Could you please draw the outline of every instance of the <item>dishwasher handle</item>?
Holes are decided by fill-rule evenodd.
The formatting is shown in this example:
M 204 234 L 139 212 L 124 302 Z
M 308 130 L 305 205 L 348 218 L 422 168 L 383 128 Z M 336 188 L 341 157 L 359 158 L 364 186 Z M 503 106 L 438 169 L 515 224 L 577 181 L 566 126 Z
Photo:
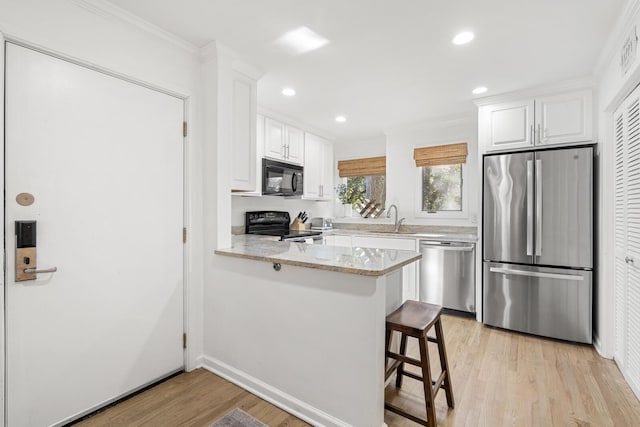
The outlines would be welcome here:
M 463 244 L 447 242 L 420 241 L 420 248 L 431 248 L 441 250 L 449 251 L 466 252 L 470 252 L 474 250 L 474 244 Z

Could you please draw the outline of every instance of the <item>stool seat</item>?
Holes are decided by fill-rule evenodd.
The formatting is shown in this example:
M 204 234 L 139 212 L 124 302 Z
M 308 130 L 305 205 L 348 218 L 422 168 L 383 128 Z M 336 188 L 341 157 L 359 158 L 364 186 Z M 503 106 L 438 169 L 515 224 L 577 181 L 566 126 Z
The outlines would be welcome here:
M 426 418 L 421 418 L 408 412 L 401 408 L 385 401 L 385 409 L 405 417 L 417 423 L 427 426 L 436 426 L 435 396 L 441 388 L 445 391 L 447 403 L 450 409 L 455 406 L 441 320 L 442 306 L 411 300 L 407 300 L 402 306 L 386 317 L 386 357 L 394 360 L 390 367 L 385 365 L 385 380 L 396 373 L 396 388 L 402 387 L 402 378 L 406 376 L 415 380 L 422 382 L 425 399 Z M 429 342 L 436 343 L 438 347 L 438 354 L 440 361 L 441 372 L 435 380 L 432 378 L 428 347 Z M 420 360 L 408 357 L 406 353 L 408 336 L 418 340 L 420 351 Z M 393 332 L 400 332 L 401 338 L 398 353 L 391 351 L 391 341 Z M 405 370 L 405 364 L 415 365 L 421 369 L 422 375 Z M 428 332 L 432 327 L 435 331 L 435 337 L 429 336 Z
M 425 331 L 431 328 L 431 327 L 439 317 L 442 311 L 442 306 L 412 300 L 407 300 L 404 304 L 392 313 L 388 315 L 386 319 L 387 327 L 393 330 L 399 331 L 415 337 L 423 335 Z

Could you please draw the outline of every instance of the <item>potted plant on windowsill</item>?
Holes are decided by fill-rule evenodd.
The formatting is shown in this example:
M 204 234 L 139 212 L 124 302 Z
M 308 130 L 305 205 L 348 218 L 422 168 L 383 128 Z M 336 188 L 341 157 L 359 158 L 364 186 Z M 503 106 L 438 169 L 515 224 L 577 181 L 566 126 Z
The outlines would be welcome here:
M 349 183 L 346 184 L 342 183 L 335 188 L 338 199 L 343 204 L 344 208 L 345 216 L 352 216 L 353 209 L 360 209 L 361 205 L 365 202 L 365 193 L 356 185 Z

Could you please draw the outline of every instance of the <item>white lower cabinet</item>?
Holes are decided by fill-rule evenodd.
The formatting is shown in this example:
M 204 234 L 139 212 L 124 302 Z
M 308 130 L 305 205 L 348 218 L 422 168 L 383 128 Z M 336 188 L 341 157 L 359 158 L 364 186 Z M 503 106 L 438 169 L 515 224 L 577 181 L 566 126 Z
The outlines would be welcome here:
M 383 237 L 360 235 L 331 235 L 324 237 L 324 244 L 330 246 L 373 248 L 414 251 L 418 252 L 416 239 L 408 238 L 399 238 Z M 403 301 L 409 299 L 418 300 L 418 286 L 417 282 L 418 276 L 417 272 L 419 263 L 413 263 L 403 267 Z

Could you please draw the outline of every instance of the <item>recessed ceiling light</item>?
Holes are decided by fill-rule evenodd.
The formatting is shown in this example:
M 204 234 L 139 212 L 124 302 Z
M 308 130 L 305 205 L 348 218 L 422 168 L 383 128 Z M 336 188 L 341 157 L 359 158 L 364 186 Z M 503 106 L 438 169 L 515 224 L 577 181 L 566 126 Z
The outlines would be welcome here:
M 480 94 L 486 93 L 488 90 L 488 88 L 486 87 L 478 87 L 474 89 L 473 89 L 472 93 L 477 95 Z
M 458 34 L 453 38 L 452 42 L 457 45 L 461 45 L 466 44 L 473 40 L 475 36 L 472 32 L 462 32 Z
M 329 40 L 316 33 L 307 27 L 304 26 L 288 32 L 276 40 L 276 44 L 279 44 L 283 46 L 293 54 L 302 54 L 319 48 L 329 43 Z
M 340 116 L 336 116 L 335 121 L 339 123 L 343 123 L 347 120 L 345 116 L 339 115 Z
M 282 94 L 289 97 L 293 96 L 297 93 L 296 92 L 294 89 L 290 88 L 285 88 L 282 90 Z

